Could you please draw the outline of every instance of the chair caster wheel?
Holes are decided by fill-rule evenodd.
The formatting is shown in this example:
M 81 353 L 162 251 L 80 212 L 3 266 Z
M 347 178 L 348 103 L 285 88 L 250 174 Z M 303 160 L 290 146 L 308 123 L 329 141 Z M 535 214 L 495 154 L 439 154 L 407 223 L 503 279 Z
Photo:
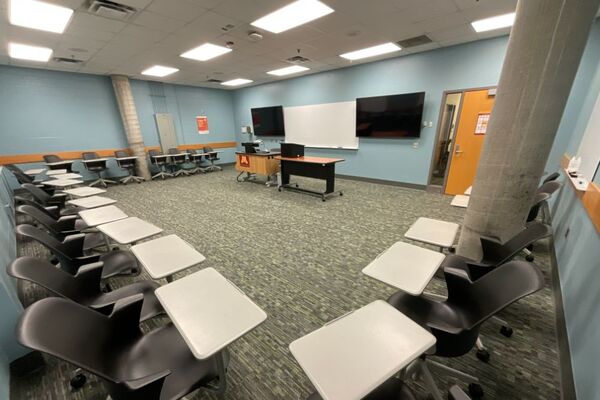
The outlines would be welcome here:
M 535 258 L 534 257 L 533 255 L 528 255 L 525 257 L 526 261 L 531 262 L 533 262 Z
M 322 202 L 325 202 L 327 200 L 324 198 L 322 198 Z
M 340 192 L 340 196 L 343 196 L 343 194 L 344 193 Z
M 85 384 L 87 380 L 86 376 L 83 374 L 81 369 L 78 369 L 73 372 L 71 377 L 70 380 L 70 385 L 72 389 L 77 390 L 83 387 Z
M 455 254 L 454 253 L 456 252 L 456 248 L 452 247 L 448 249 L 449 253 Z
M 278 187 L 278 191 L 281 192 L 282 190 L 282 188 L 280 187 Z
M 500 329 L 500 333 L 504 336 L 508 338 L 509 337 L 511 337 L 513 333 L 513 329 L 511 327 L 503 326 Z
M 480 385 L 475 383 L 471 383 L 468 387 L 468 391 L 470 396 L 474 399 L 479 399 L 483 397 L 484 395 L 483 389 Z
M 296 186 L 294 187 L 299 188 L 299 185 L 297 184 L 294 185 Z
M 480 349 L 482 350 L 477 350 L 476 355 L 479 360 L 483 362 L 488 363 L 490 358 L 490 355 L 488 351 L 484 349 Z

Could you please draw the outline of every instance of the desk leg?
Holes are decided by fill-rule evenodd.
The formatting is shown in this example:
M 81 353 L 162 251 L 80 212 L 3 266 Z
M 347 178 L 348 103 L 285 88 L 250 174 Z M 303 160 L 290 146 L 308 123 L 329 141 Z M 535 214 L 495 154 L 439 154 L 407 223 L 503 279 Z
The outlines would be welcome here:
M 227 383 L 226 380 L 227 379 L 226 374 L 227 373 L 225 365 L 226 362 L 225 357 L 226 357 L 225 353 L 227 350 L 226 348 L 222 350 L 216 355 L 216 359 L 218 378 L 218 385 L 208 384 L 205 388 L 206 390 L 215 394 L 218 396 L 223 396 L 226 390 Z
M 334 164 L 332 164 L 324 168 L 326 168 L 326 189 L 325 194 L 329 194 L 334 192 L 335 186 L 335 173 Z

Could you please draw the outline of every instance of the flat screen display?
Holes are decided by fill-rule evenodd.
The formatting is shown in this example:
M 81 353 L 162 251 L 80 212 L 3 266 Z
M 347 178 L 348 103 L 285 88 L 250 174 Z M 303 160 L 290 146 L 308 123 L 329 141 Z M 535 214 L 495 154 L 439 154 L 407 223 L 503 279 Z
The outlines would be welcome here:
M 421 126 L 425 92 L 412 93 L 384 96 L 361 98 L 356 99 L 356 136 L 361 137 L 384 138 L 409 138 L 420 137 Z
M 275 107 L 252 108 L 251 111 L 254 134 L 258 136 L 285 136 L 285 132 L 283 110 L 283 106 L 273 106 Z

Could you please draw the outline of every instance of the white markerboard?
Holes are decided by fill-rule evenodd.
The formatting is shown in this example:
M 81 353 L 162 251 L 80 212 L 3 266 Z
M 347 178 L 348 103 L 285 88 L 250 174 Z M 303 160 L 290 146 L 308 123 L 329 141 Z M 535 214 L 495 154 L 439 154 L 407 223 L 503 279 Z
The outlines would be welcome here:
M 309 147 L 344 148 L 357 149 L 359 142 L 356 136 L 356 101 L 344 102 L 292 107 L 284 107 L 285 135 L 286 142 L 302 144 Z

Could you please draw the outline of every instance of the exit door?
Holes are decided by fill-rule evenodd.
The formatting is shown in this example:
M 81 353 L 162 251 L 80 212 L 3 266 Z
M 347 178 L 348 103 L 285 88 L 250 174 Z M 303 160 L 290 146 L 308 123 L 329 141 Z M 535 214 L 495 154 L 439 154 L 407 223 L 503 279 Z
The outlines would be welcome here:
M 488 88 L 483 90 L 469 91 L 464 92 L 454 145 L 452 151 L 450 165 L 445 188 L 445 193 L 453 195 L 459 194 L 463 194 L 468 187 L 472 185 L 475 177 L 482 147 L 487 131 L 487 124 L 493 108 L 495 96 L 489 94 Z

